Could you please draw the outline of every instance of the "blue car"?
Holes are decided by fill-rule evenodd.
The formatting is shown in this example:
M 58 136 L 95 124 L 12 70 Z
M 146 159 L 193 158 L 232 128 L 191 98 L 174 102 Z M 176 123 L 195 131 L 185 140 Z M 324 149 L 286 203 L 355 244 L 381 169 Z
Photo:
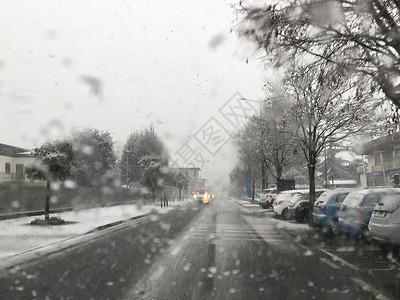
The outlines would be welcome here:
M 342 232 L 355 237 L 361 237 L 365 238 L 368 234 L 368 225 L 373 211 L 376 204 L 380 202 L 385 196 L 400 193 L 400 189 L 382 188 L 375 188 L 373 189 L 367 189 L 351 192 L 344 200 L 338 213 L 339 227 Z
M 330 190 L 323 193 L 316 201 L 314 206 L 313 215 L 313 223 L 319 226 L 326 232 L 330 232 L 334 234 L 338 234 L 340 232 L 339 228 L 338 219 L 337 213 L 342 203 L 346 197 L 350 192 L 355 190 L 349 189 L 338 189 L 334 190 Z

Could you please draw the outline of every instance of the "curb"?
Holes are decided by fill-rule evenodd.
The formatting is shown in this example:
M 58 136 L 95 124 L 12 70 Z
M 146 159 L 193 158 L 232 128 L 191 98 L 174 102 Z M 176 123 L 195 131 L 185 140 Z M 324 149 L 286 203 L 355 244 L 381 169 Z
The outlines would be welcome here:
M 92 230 L 89 231 L 81 235 L 89 234 L 91 233 L 100 231 L 114 226 L 118 225 L 134 220 L 150 215 L 153 212 L 150 212 L 142 215 L 140 215 L 126 219 L 117 221 L 103 225 L 101 225 Z
M 11 260 L 5 263 L 2 267 L 0 264 L 0 269 L 8 269 L 20 264 L 30 263 L 31 262 L 42 258 L 46 255 L 52 255 L 81 245 L 83 243 L 88 242 L 88 240 L 79 241 L 75 243 L 70 244 L 60 248 L 54 249 L 50 249 L 50 251 L 43 253 L 38 256 L 20 260 L 22 254 L 23 255 L 28 254 L 41 249 L 48 247 L 53 247 L 61 243 L 65 242 L 70 241 L 77 238 L 82 238 L 90 234 L 94 233 L 126 223 L 135 220 L 139 219 L 144 218 L 151 214 L 151 212 L 145 214 L 122 220 L 114 222 L 99 226 L 94 229 L 90 231 L 69 237 L 59 241 L 44 245 L 38 246 L 34 248 L 15 254 L 5 258 Z
M 234 199 L 235 202 L 244 207 L 253 207 L 259 206 L 261 207 L 260 205 L 256 203 L 252 203 L 248 202 L 248 203 L 249 204 L 253 206 L 246 206 L 247 204 L 247 203 L 244 203 L 238 202 L 241 200 L 238 200 Z
M 44 215 L 45 213 L 45 211 L 41 210 L 37 210 L 39 211 L 31 211 L 15 213 L 5 214 L 0 215 L 0 220 L 15 219 L 24 217 L 29 216 L 35 216 Z M 62 208 L 50 210 L 49 213 L 59 213 L 67 211 L 71 211 L 74 209 L 71 207 L 65 207 L 67 208 Z

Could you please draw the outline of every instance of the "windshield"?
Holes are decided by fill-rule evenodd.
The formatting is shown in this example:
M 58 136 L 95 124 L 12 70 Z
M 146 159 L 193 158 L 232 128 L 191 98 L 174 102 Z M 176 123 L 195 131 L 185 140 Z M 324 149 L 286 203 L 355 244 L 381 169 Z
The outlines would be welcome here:
M 205 190 L 195 190 L 194 193 L 204 194 L 208 192 Z
M 397 197 L 381 198 L 388 190 L 400 190 L 400 1 L 386 0 L 323 1 L 319 0 L 202 0 L 1 0 L 0 6 L 0 300 L 42 300 L 75 299 L 79 300 L 184 299 L 206 300 L 309 299 L 398 299 L 400 294 L 400 221 L 395 208 L 399 205 Z M 359 192 L 330 198 L 344 190 Z

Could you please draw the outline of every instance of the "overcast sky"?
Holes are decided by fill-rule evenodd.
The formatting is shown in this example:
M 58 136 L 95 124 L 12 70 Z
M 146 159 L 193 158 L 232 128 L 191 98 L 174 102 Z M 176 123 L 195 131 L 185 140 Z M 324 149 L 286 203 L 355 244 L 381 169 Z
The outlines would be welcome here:
M 117 0 L 69 1 L 42 0 L 34 1 L 2 0 L 0 6 L 0 96 L 2 117 L 0 121 L 0 142 L 29 148 L 41 145 L 45 140 L 58 138 L 74 129 L 89 127 L 110 131 L 116 143 L 116 149 L 120 150 L 130 132 L 153 124 L 172 155 L 212 117 L 228 131 L 234 130 L 218 111 L 237 92 L 247 99 L 259 100 L 263 99 L 262 84 L 267 74 L 260 61 L 255 59 L 251 45 L 240 40 L 235 33 L 230 33 L 235 16 L 228 2 L 220 0 L 191 1 L 183 0 Z M 203 177 L 226 179 L 237 158 L 230 141 L 221 147 L 208 152 L 200 147 L 196 150 L 208 154 L 208 162 L 203 168 Z

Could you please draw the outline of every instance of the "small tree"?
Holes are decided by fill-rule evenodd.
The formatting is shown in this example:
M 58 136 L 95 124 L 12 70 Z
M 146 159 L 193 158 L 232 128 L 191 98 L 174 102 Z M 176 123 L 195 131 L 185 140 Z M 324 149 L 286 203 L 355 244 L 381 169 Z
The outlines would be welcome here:
M 262 118 L 257 116 L 252 116 L 248 121 L 245 126 L 237 135 L 237 144 L 239 147 L 239 158 L 244 164 L 249 166 L 252 174 L 252 201 L 254 201 L 255 191 L 255 185 L 256 177 L 260 177 L 261 189 L 265 189 L 266 177 L 268 166 L 267 153 L 266 149 L 268 144 L 267 137 L 267 129 Z
M 73 157 L 73 151 L 71 142 L 67 140 L 63 141 L 57 141 L 48 143 L 38 148 L 34 149 L 33 153 L 35 157 L 35 162 L 26 167 L 26 173 L 29 179 L 34 180 L 47 180 L 45 206 L 45 219 L 48 220 L 50 211 L 50 195 L 51 191 L 50 186 L 52 182 L 63 181 L 71 177 L 71 170 L 74 164 Z
M 189 181 L 188 182 L 188 178 L 185 175 L 180 172 L 176 175 L 176 187 L 178 188 L 179 194 L 179 199 L 182 200 L 182 189 L 183 189 L 187 190 Z
M 150 155 L 142 158 L 139 162 L 139 166 L 143 175 L 141 181 L 139 182 L 152 191 L 152 196 L 154 202 L 155 198 L 156 191 L 160 189 L 161 185 L 160 183 L 164 176 L 162 169 L 168 165 L 168 161 L 156 155 Z
M 143 157 L 153 155 L 164 157 L 165 155 L 165 150 L 164 145 L 158 136 L 153 127 L 151 127 L 144 130 L 131 133 L 127 141 L 124 146 L 122 156 L 119 165 L 120 170 L 123 181 L 127 183 L 127 184 L 133 181 L 140 182 L 143 176 L 143 171 L 141 167 L 139 162 Z
M 74 157 L 75 162 L 74 175 L 78 184 L 86 186 L 98 187 L 104 183 L 106 174 L 115 167 L 116 157 L 113 150 L 113 140 L 111 134 L 108 132 L 100 132 L 99 130 L 91 128 L 75 134 L 73 141 Z

